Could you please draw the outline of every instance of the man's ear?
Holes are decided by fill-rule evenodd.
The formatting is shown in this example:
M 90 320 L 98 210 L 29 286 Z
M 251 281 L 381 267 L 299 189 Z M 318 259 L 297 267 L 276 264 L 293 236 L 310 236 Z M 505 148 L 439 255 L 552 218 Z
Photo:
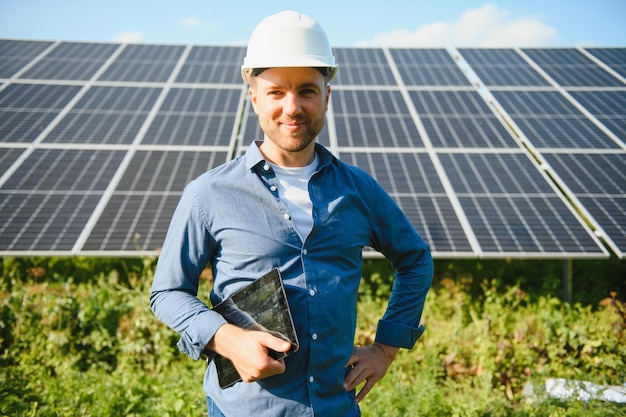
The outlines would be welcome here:
M 257 109 L 257 98 L 255 89 L 251 86 L 250 86 L 248 91 L 250 99 L 253 109 L 256 114 L 258 114 Z
M 328 111 L 328 107 L 330 98 L 331 89 L 330 85 L 327 85 L 326 88 L 326 93 L 325 106 L 327 111 Z

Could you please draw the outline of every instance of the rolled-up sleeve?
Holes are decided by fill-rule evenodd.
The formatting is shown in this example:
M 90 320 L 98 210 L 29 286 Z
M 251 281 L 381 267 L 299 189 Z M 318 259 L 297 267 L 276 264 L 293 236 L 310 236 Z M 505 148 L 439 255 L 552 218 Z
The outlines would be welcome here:
M 383 190 L 375 190 L 375 219 L 373 233 L 373 244 L 392 264 L 395 269 L 394 280 L 387 308 L 377 327 L 376 341 L 393 346 L 407 348 L 412 348 L 424 331 L 424 327 L 420 324 L 426 296 L 432 283 L 434 269 L 432 258 L 428 244 L 424 241 L 401 210 L 391 198 Z

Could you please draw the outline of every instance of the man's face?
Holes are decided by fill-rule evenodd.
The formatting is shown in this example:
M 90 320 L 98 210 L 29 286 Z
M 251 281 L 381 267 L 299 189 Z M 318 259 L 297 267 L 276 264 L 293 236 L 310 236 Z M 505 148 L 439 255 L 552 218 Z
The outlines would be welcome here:
M 283 153 L 301 152 L 308 148 L 313 146 L 315 139 L 323 127 L 330 95 L 330 87 L 326 85 L 323 75 L 317 70 L 313 68 L 270 68 L 253 77 L 251 81 L 250 95 L 253 108 L 259 118 L 260 125 L 265 135 L 265 140 L 270 140 L 273 146 Z

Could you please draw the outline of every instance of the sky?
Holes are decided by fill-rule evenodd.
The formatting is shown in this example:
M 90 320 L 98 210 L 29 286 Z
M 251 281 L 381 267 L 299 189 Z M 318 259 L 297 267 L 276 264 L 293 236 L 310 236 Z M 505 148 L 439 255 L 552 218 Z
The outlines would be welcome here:
M 333 47 L 525 47 L 626 46 L 626 0 L 412 0 L 335 0 L 299 1 L 165 0 L 0 0 L 0 38 L 73 41 L 122 42 L 209 45 L 246 45 L 249 35 L 261 19 L 282 10 L 296 10 L 315 18 L 326 31 Z

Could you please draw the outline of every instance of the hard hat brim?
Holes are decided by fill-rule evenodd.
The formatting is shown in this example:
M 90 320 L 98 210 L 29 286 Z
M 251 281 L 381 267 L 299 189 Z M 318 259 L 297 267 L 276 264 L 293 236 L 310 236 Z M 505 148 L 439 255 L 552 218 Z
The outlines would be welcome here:
M 283 68 L 289 67 L 298 68 L 305 68 L 326 69 L 327 71 L 322 72 L 327 83 L 331 81 L 335 78 L 337 71 L 337 67 L 330 67 L 326 65 L 301 65 L 297 66 L 293 65 L 283 66 Z M 264 69 L 282 67 L 277 65 L 267 66 L 262 66 L 248 67 L 242 64 L 241 70 L 241 74 L 244 81 L 249 85 L 251 79 L 254 75 L 256 69 L 265 68 Z

